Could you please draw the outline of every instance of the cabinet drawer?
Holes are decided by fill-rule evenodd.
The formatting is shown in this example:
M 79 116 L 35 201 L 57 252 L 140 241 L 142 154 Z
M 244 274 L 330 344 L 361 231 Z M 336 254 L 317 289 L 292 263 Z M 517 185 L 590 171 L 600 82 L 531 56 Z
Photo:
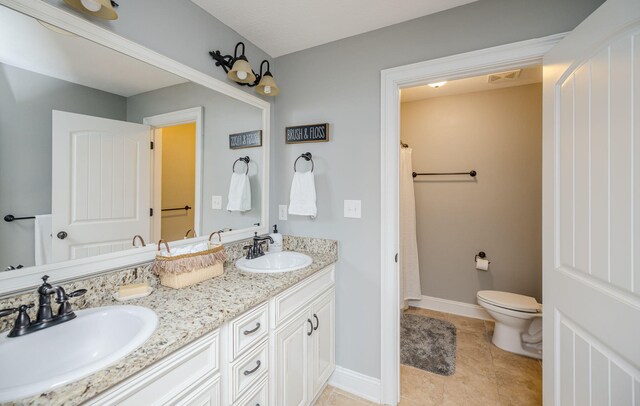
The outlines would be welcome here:
M 259 382 L 248 390 L 246 394 L 239 399 L 233 406 L 268 406 L 268 394 L 269 396 L 268 387 L 268 378 L 266 377 L 260 382 Z
M 183 395 L 176 400 L 169 403 L 172 405 L 179 406 L 221 406 L 220 377 L 218 374 L 209 378 L 194 388 L 188 388 Z
M 219 336 L 217 331 L 208 334 L 147 368 L 88 402 L 93 405 L 164 405 L 168 404 L 186 390 L 197 386 L 205 377 L 215 375 L 219 368 Z
M 230 398 L 231 402 L 235 402 L 241 396 L 256 382 L 266 375 L 269 368 L 269 363 L 268 340 L 265 340 L 257 346 L 231 365 L 230 378 L 231 389 L 230 392 Z
M 298 312 L 306 305 L 324 291 L 329 288 L 335 285 L 335 265 L 330 265 L 309 278 L 304 280 L 276 296 L 273 300 L 273 306 L 272 327 L 275 328 L 282 324 L 287 318 Z
M 232 344 L 229 349 L 230 350 L 229 357 L 232 361 L 244 353 L 254 344 L 258 342 L 268 335 L 268 302 L 238 317 L 229 323 L 229 333 L 233 337 L 229 340 Z

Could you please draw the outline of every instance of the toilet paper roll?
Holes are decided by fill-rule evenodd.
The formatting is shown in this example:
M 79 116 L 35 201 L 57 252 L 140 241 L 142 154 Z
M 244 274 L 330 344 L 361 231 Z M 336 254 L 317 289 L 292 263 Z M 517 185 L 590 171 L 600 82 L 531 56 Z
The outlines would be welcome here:
M 487 271 L 489 266 L 489 261 L 478 257 L 477 259 L 476 257 L 476 269 L 478 270 Z

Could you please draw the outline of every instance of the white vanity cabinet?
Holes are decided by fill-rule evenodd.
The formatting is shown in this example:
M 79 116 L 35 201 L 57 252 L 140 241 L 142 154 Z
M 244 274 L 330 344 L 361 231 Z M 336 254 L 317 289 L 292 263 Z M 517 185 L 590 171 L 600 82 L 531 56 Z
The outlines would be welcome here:
M 275 329 L 272 334 L 273 348 L 273 376 L 274 386 L 272 401 L 273 405 L 294 406 L 309 405 L 323 388 L 335 368 L 335 273 L 334 266 L 330 266 L 275 297 L 271 303 L 274 316 L 272 322 Z
M 331 265 L 223 325 L 217 330 L 207 334 L 87 402 L 92 405 L 167 405 L 212 406 L 265 406 L 272 405 L 301 406 L 310 405 L 324 387 L 335 368 L 335 267 Z

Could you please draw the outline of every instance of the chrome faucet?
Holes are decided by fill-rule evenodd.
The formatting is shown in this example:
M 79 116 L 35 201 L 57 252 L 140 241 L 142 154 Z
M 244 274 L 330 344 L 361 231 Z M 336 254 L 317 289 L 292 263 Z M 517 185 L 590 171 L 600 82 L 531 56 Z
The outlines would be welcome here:
M 271 236 L 267 235 L 263 236 L 258 236 L 256 231 L 253 240 L 253 244 L 242 247 L 247 250 L 246 259 L 253 259 L 265 255 L 262 244 L 263 242 L 268 241 L 271 243 L 275 243 Z
M 69 301 L 70 298 L 78 297 L 83 295 L 88 291 L 84 288 L 67 294 L 61 286 L 52 286 L 47 281 L 49 277 L 46 275 L 42 277 L 43 283 L 38 289 L 39 299 L 39 304 L 36 321 L 32 323 L 26 311 L 34 306 L 34 304 L 22 305 L 16 308 L 11 308 L 0 310 L 0 318 L 18 312 L 18 315 L 12 329 L 9 333 L 8 337 L 17 337 L 54 326 L 73 319 L 77 316 L 72 310 Z M 51 295 L 55 295 L 55 301 L 59 306 L 57 315 L 54 316 L 51 306 Z

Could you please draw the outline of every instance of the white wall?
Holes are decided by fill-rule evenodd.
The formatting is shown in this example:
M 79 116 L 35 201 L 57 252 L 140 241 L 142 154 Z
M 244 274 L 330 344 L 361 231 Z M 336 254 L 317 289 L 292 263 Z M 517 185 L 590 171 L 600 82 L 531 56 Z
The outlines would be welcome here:
M 481 0 L 464 6 L 285 56 L 276 59 L 277 77 L 282 91 L 276 99 L 276 125 L 273 137 L 271 218 L 277 218 L 278 204 L 287 204 L 292 171 L 291 166 L 296 156 L 308 150 L 313 153 L 316 164 L 318 215 L 316 220 L 289 217 L 288 221 L 279 223 L 283 233 L 339 239 L 339 261 L 336 268 L 337 286 L 337 365 L 373 377 L 380 377 L 380 265 L 379 261 L 380 181 L 380 73 L 383 69 L 533 38 L 569 31 L 601 4 L 603 0 Z M 284 145 L 284 130 L 285 126 L 331 122 L 331 141 L 327 143 Z M 362 199 L 362 219 L 343 219 L 343 199 Z
M 477 290 L 500 290 L 532 296 L 541 301 L 542 297 L 541 249 L 542 153 L 542 87 L 539 83 L 529 85 L 407 102 L 401 104 L 401 139 L 412 147 L 413 170 L 417 172 L 454 172 L 476 170 L 479 174 L 474 178 L 467 176 L 420 176 L 414 179 L 421 284 L 423 295 L 475 304 Z M 484 250 L 491 262 L 489 272 L 475 270 L 474 254 Z

